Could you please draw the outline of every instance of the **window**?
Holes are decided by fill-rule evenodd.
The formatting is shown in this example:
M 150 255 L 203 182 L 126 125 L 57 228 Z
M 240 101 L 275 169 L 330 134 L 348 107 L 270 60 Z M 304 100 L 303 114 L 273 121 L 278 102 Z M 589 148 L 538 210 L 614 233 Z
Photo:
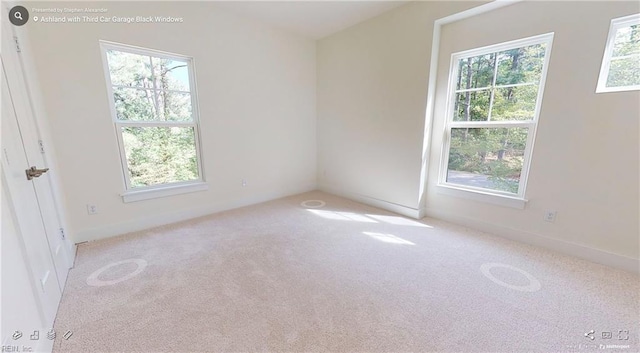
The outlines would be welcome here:
M 520 199 L 524 200 L 524 194 L 545 79 L 553 33 L 453 54 L 450 71 L 445 139 L 439 185 L 461 190 Z
M 110 104 L 122 161 L 124 179 L 127 192 L 123 196 L 127 202 L 143 199 L 138 196 L 128 201 L 125 196 L 152 190 L 171 189 L 173 195 L 181 187 L 186 191 L 194 185 L 203 184 L 203 175 L 200 156 L 197 108 L 192 59 L 188 57 L 105 42 L 101 42 L 107 80 Z
M 640 90 L 640 14 L 635 14 L 630 16 L 614 19 L 611 22 L 609 33 L 606 45 L 596 92 L 607 92 L 633 90 Z

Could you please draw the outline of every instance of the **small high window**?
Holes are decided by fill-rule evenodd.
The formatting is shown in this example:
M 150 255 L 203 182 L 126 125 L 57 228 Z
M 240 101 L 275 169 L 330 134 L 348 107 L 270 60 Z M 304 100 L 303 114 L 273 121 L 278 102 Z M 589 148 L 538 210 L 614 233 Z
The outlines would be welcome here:
M 636 14 L 630 16 L 614 19 L 611 22 L 609 33 L 606 45 L 596 92 L 608 92 L 634 90 L 640 90 L 640 14 Z

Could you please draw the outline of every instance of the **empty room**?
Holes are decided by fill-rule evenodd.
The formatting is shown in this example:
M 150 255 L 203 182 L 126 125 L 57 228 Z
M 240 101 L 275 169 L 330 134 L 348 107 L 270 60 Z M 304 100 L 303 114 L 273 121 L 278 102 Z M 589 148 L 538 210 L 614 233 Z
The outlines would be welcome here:
M 1 336 L 3 352 L 640 352 L 640 4 L 636 1 L 2 1 L 1 222 Z

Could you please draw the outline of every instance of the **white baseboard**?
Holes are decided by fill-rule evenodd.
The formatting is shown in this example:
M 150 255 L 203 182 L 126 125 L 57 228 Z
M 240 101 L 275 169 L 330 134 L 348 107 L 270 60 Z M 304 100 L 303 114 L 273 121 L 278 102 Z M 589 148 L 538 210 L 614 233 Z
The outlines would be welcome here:
M 311 184 L 295 188 L 290 188 L 286 191 L 281 190 L 264 192 L 226 202 L 217 203 L 203 207 L 201 207 L 136 219 L 131 221 L 94 228 L 77 232 L 74 237 L 76 243 L 98 240 L 124 234 L 143 230 L 196 218 L 220 212 L 264 202 L 288 196 L 315 190 L 315 184 Z
M 462 216 L 448 213 L 432 208 L 423 209 L 423 213 L 430 217 L 465 226 L 485 232 L 554 251 L 593 262 L 635 273 L 640 273 L 640 259 L 636 259 L 629 257 L 597 249 L 580 244 L 541 235 L 504 226 Z
M 325 184 L 318 185 L 318 190 L 342 197 L 349 199 L 368 205 L 379 208 L 399 214 L 416 219 L 420 219 L 420 210 L 386 201 L 363 195 L 346 191 L 336 187 Z
M 403 215 L 411 218 L 420 219 L 427 216 L 466 226 L 475 229 L 524 243 L 540 247 L 593 262 L 635 273 L 640 273 L 640 260 L 575 243 L 515 229 L 462 216 L 449 214 L 436 209 L 429 209 L 423 208 L 417 209 L 358 194 L 345 191 L 333 186 L 323 184 L 318 186 L 319 190 Z
M 77 251 L 77 245 L 75 244 L 71 244 L 69 252 L 70 262 L 69 260 L 70 266 L 70 268 L 73 268 L 75 264 L 75 262 Z
M 138 219 L 136 220 L 78 232 L 75 237 L 77 242 L 92 241 L 178 222 L 200 217 L 219 212 L 268 201 L 317 189 L 332 194 L 343 197 L 375 207 L 416 219 L 420 219 L 427 216 L 461 225 L 521 242 L 559 252 L 568 255 L 635 273 L 640 273 L 640 260 L 574 243 L 478 220 L 458 215 L 451 214 L 435 209 L 417 209 L 359 194 L 348 192 L 332 186 L 322 184 L 317 187 L 310 185 L 286 192 L 266 192 L 246 198 L 238 199 L 230 202 Z

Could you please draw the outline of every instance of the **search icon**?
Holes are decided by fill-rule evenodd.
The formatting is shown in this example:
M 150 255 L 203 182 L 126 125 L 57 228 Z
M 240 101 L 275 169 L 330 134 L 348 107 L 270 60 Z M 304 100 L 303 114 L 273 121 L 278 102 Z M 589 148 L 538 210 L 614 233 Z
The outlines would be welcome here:
M 29 13 L 27 9 L 25 7 L 21 6 L 15 6 L 10 10 L 9 15 L 9 19 L 12 24 L 16 26 L 21 26 L 27 23 L 27 22 L 29 18 Z

